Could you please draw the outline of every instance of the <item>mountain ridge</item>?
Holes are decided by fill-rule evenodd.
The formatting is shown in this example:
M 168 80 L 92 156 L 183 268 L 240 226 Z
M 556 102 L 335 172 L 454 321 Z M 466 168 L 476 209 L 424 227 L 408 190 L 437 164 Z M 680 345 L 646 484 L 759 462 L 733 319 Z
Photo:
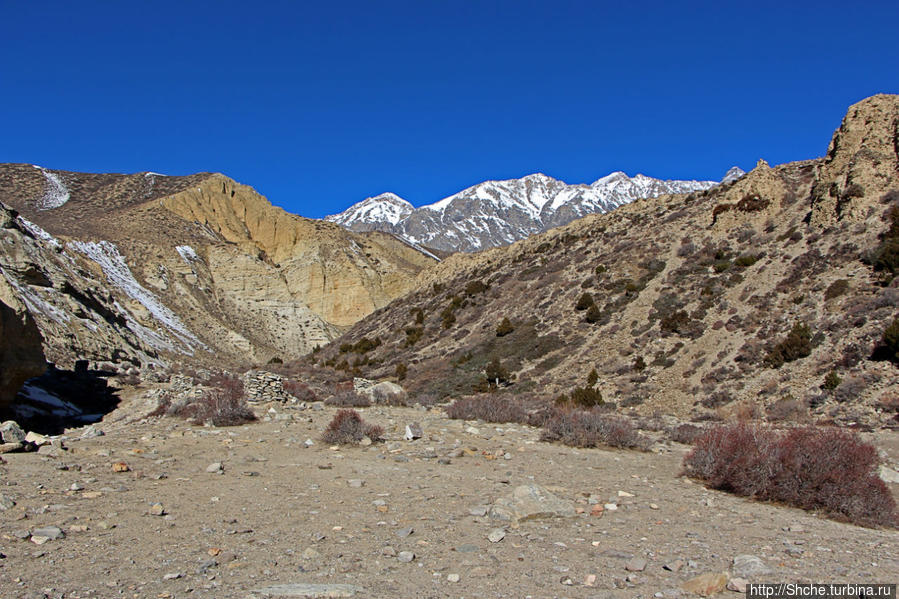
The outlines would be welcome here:
M 588 214 L 607 212 L 638 198 L 650 198 L 669 193 L 687 193 L 707 189 L 720 183 L 712 181 L 662 180 L 638 174 L 631 178 L 625 172 L 615 171 L 589 184 L 570 184 L 541 173 L 534 173 L 518 179 L 490 180 L 472 186 L 436 202 L 416 208 L 395 194 L 387 193 L 368 198 L 335 215 L 330 215 L 324 218 L 356 231 L 382 230 L 393 233 L 423 246 L 446 251 L 476 251 L 507 244 L 564 224 Z M 734 166 L 725 177 L 738 178 L 746 173 Z

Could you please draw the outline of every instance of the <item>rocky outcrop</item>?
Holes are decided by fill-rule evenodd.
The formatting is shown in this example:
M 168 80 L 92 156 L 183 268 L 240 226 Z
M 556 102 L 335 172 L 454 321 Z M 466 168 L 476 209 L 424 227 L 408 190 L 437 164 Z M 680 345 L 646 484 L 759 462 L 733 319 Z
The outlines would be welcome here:
M 850 107 L 839 128 L 833 135 L 825 160 L 818 175 L 818 180 L 812 191 L 813 200 L 812 224 L 820 227 L 832 225 L 839 221 L 858 222 L 865 219 L 870 208 L 876 205 L 886 191 L 899 188 L 899 103 L 895 95 L 880 94 L 866 99 Z

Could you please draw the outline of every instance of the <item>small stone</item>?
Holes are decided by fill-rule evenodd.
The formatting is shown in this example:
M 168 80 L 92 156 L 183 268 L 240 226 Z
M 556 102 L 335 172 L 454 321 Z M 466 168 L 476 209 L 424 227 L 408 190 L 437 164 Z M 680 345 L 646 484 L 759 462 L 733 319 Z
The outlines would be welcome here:
M 162 516 L 166 513 L 162 504 L 157 502 L 158 503 L 153 503 L 149 509 L 149 514 L 153 516 Z
M 421 438 L 423 435 L 423 431 L 421 426 L 418 422 L 414 422 L 406 425 L 404 435 L 404 440 L 410 441 Z
M 679 559 L 669 563 L 667 563 L 662 567 L 666 570 L 673 572 L 679 572 L 683 568 L 684 564 L 683 560 Z
M 116 462 L 111 465 L 113 472 L 120 473 L 128 472 L 131 470 L 128 464 L 120 461 L 121 462 Z
M 498 528 L 491 531 L 487 536 L 488 540 L 492 543 L 497 543 L 503 540 L 506 536 L 506 532 L 500 528 Z
M 306 448 L 311 447 L 315 445 L 314 441 L 311 439 L 307 438 L 303 443 Z
M 650 503 L 649 505 L 650 509 L 654 510 L 658 510 L 659 508 L 659 506 L 658 505 L 654 503 Z
M 616 511 L 619 509 L 618 508 L 617 504 L 613 503 L 607 503 L 603 505 L 604 510 L 609 511 Z
M 381 552 L 383 556 L 391 557 L 395 557 L 397 554 L 396 550 L 393 547 L 388 545 L 383 548 Z
M 320 557 L 320 553 L 316 549 L 309 547 L 303 551 L 301 556 L 303 560 L 312 560 L 316 559 Z
M 174 580 L 178 579 L 182 577 L 182 573 L 168 573 L 163 576 L 164 581 L 165 580 Z
M 634 497 L 634 495 L 628 492 L 623 491 L 619 490 L 617 494 L 619 496 L 617 497 L 626 498 Z
M 459 574 L 455 573 L 449 573 L 446 578 L 448 582 L 454 583 L 458 583 L 459 582 L 461 578 Z
M 77 482 L 74 482 L 69 488 L 70 491 L 80 491 L 84 489 L 83 485 Z
M 683 583 L 680 587 L 685 591 L 707 597 L 722 592 L 726 587 L 728 580 L 728 576 L 725 571 L 720 573 L 706 573 L 691 579 Z
M 398 561 L 403 563 L 407 563 L 412 562 L 415 558 L 414 552 L 406 551 L 400 551 L 397 557 Z
M 738 578 L 754 580 L 758 580 L 762 577 L 773 574 L 773 570 L 769 567 L 759 558 L 753 555 L 744 554 L 733 557 L 731 570 L 734 576 Z
M 360 488 L 364 486 L 365 485 L 365 481 L 361 479 L 350 479 L 347 481 L 347 485 L 352 488 Z
M 362 436 L 364 437 L 360 440 L 359 445 L 365 447 L 372 445 L 372 441 L 371 438 L 367 436 Z
M 478 551 L 478 547 L 473 544 L 463 544 L 456 547 L 454 551 L 461 553 L 469 553 Z
M 625 567 L 626 570 L 632 572 L 641 572 L 647 567 L 647 562 L 644 558 L 636 557 L 628 561 Z
M 596 578 L 597 578 L 595 574 L 591 574 L 586 576 L 584 582 L 584 586 L 591 587 L 595 586 Z
M 41 545 L 51 540 L 57 540 L 65 538 L 65 534 L 59 527 L 53 526 L 46 526 L 33 530 L 31 534 L 31 541 L 36 544 Z
M 601 517 L 604 513 L 605 509 L 602 505 L 596 504 L 591 507 L 590 515 L 594 517 Z
M 10 509 L 16 505 L 16 503 L 10 496 L 0 494 L 0 511 L 4 511 Z
M 412 527 L 408 527 L 399 530 L 395 533 L 398 538 L 406 538 L 413 534 L 414 530 Z
M 465 428 L 465 432 L 472 435 L 478 435 L 480 434 L 480 430 L 475 427 L 471 426 L 469 426 Z
M 476 506 L 476 507 L 469 509 L 469 515 L 477 517 L 482 517 L 486 515 L 488 511 L 488 506 Z
M 740 593 L 745 593 L 748 585 L 749 581 L 744 578 L 737 577 L 728 581 L 726 589 Z
M 205 470 L 207 473 L 222 474 L 224 470 L 222 462 L 213 462 L 207 466 Z
M 803 549 L 795 545 L 789 545 L 784 549 L 785 553 L 791 557 L 797 558 L 801 557 L 804 553 Z

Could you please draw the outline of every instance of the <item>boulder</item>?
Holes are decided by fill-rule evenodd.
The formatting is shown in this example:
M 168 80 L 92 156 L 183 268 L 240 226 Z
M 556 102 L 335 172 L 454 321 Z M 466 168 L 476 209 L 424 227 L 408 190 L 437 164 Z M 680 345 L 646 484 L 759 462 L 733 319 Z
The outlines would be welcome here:
M 575 509 L 571 503 L 561 499 L 538 485 L 531 483 L 514 488 L 510 495 L 498 499 L 490 509 L 490 517 L 497 519 L 516 523 L 529 520 L 568 517 L 574 517 L 576 513 Z
M 26 380 L 39 376 L 45 372 L 47 367 L 42 345 L 42 337 L 32 316 L 16 298 L 7 292 L 12 291 L 0 277 L 0 408 L 10 405 Z

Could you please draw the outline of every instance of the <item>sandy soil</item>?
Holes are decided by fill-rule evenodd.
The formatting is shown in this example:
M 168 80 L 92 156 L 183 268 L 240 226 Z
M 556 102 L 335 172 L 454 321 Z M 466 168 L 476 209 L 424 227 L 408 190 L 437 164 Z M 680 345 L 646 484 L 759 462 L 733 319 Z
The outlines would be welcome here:
M 653 453 L 577 449 L 537 442 L 538 431 L 526 427 L 450 421 L 439 411 L 377 407 L 360 410 L 367 421 L 384 426 L 389 440 L 369 447 L 327 447 L 317 439 L 336 409 L 301 410 L 277 405 L 255 407 L 268 420 L 235 428 L 198 427 L 170 418 L 129 422 L 114 414 L 99 426 L 106 435 L 81 441 L 73 430 L 61 455 L 7 454 L 0 466 L 0 493 L 16 503 L 0 514 L 0 597 L 218 597 L 262 597 L 267 586 L 295 583 L 354 585 L 356 597 L 670 597 L 690 595 L 680 585 L 701 574 L 727 571 L 736 555 L 754 554 L 773 570 L 763 581 L 896 582 L 899 567 L 899 532 L 859 528 L 791 508 L 756 503 L 707 489 L 678 475 L 685 446 L 659 444 Z M 583 511 L 574 517 L 527 521 L 516 527 L 483 515 L 484 507 L 528 483 L 536 483 Z M 58 526 L 66 537 L 36 545 L 28 534 L 43 526 Z M 425 437 L 409 442 L 401 438 L 406 423 L 420 421 Z M 618 509 L 591 516 L 596 504 L 616 503 Z M 885 447 L 897 451 L 896 434 L 885 433 Z M 487 537 L 498 528 L 506 535 L 495 543 Z M 130 471 L 114 472 L 117 462 L 125 462 Z M 330 593 L 349 592 L 346 587 L 330 587 Z M 206 471 L 219 461 L 222 472 Z

